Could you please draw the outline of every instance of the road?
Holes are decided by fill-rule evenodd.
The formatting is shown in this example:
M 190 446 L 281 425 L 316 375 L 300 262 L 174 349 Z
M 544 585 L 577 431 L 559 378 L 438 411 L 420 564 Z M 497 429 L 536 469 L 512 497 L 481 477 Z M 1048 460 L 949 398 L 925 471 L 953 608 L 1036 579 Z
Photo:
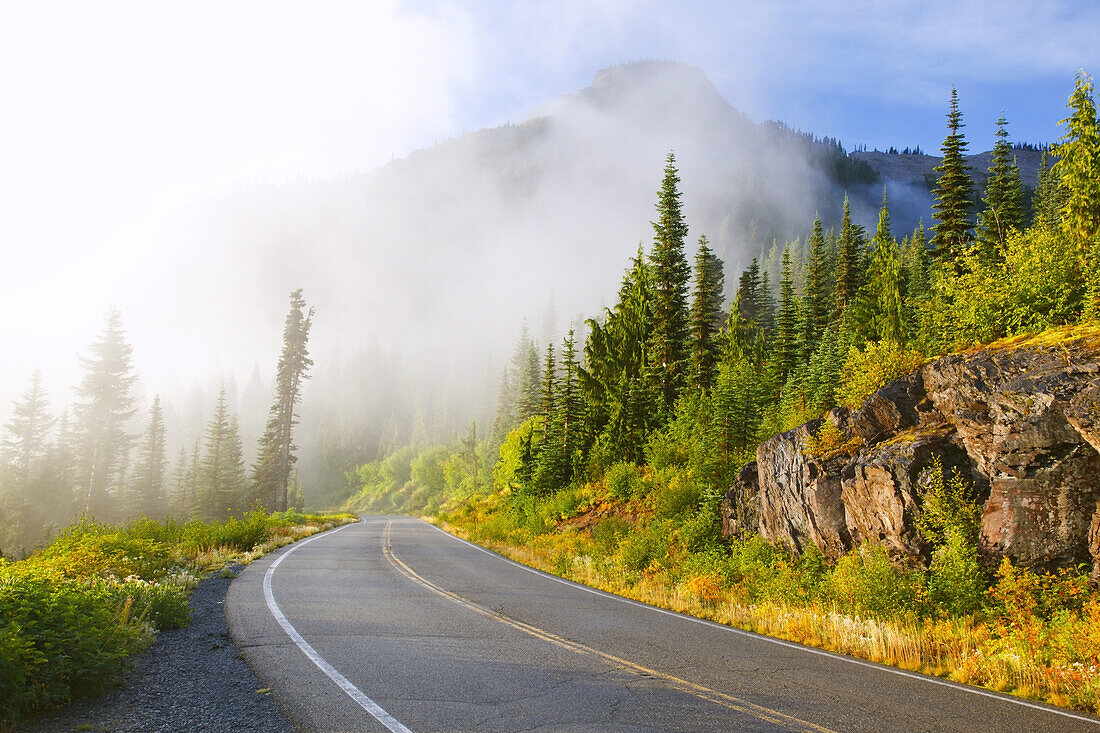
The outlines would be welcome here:
M 232 584 L 225 603 L 229 628 L 247 660 L 297 725 L 309 731 L 952 731 L 1100 731 L 1099 719 L 855 660 L 662 611 L 531 570 L 409 517 L 372 517 L 311 538 L 251 563 Z

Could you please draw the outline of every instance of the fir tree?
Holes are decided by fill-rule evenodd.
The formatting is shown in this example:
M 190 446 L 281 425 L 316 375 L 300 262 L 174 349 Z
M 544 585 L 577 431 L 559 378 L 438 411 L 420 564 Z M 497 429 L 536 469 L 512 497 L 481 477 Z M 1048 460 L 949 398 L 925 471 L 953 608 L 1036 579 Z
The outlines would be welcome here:
M 538 413 L 548 420 L 553 411 L 555 403 L 557 388 L 557 372 L 553 344 L 548 342 L 545 354 L 543 375 L 541 381 L 541 396 Z
M 820 216 L 816 216 L 808 242 L 809 250 L 809 266 L 806 278 L 805 290 L 806 312 L 806 339 L 808 351 L 812 352 L 828 324 L 833 308 L 833 270 L 829 255 L 828 246 L 822 228 Z
M 692 336 L 691 365 L 692 384 L 696 390 L 707 390 L 713 382 L 721 352 L 718 336 L 724 319 L 722 310 L 724 277 L 722 260 L 709 248 L 706 236 L 700 236 L 699 248 L 695 256 L 695 285 L 691 309 L 691 332 Z
M 660 412 L 666 416 L 670 415 L 680 391 L 684 385 L 688 363 L 687 345 L 689 324 L 687 300 L 687 285 L 690 271 L 684 250 L 684 242 L 688 229 L 683 217 L 678 186 L 680 181 L 675 164 L 675 155 L 669 152 L 657 204 L 658 221 L 652 223 L 654 230 L 654 245 L 651 253 L 653 298 L 653 345 L 651 354 L 654 379 L 661 399 Z
M 293 437 L 293 430 L 298 421 L 294 410 L 301 397 L 302 381 L 308 378 L 308 370 L 314 363 L 308 356 L 307 344 L 314 311 L 311 307 L 306 313 L 302 290 L 298 289 L 290 294 L 290 311 L 285 322 L 283 337 L 283 348 L 278 364 L 274 400 L 265 429 L 260 441 L 260 448 L 253 475 L 253 499 L 261 505 L 276 511 L 285 511 L 287 507 L 287 489 L 290 476 L 297 459 Z
M 112 307 L 108 312 L 104 329 L 90 348 L 90 355 L 80 359 L 85 374 L 76 392 L 81 399 L 74 407 L 80 455 L 77 481 L 83 496 L 82 504 L 86 513 L 102 515 L 112 509 L 111 497 L 119 492 L 133 438 L 125 429 L 134 412 L 132 390 L 136 377 L 132 372 L 132 347 L 126 342 L 120 312 Z
M 160 515 L 166 507 L 164 492 L 168 462 L 166 451 L 166 433 L 160 396 L 156 395 L 150 409 L 149 421 L 141 441 L 134 485 L 134 506 L 130 507 L 131 513 L 135 515 L 153 517 Z
M 984 207 L 978 229 L 978 242 L 984 257 L 989 261 L 1002 260 L 1007 232 L 1024 229 L 1023 189 L 1020 173 L 1008 142 L 1007 121 L 1002 113 L 997 122 L 998 128 L 984 198 Z
M 884 187 L 882 205 L 875 235 L 872 242 L 872 261 L 869 269 L 867 286 L 871 307 L 871 335 L 878 340 L 886 340 L 901 344 L 904 339 L 904 330 L 902 309 L 903 297 L 900 255 L 899 249 L 891 231 L 887 195 Z
M 16 485 L 25 493 L 29 485 L 32 472 L 48 453 L 47 437 L 54 421 L 48 412 L 48 405 L 41 370 L 35 368 L 28 389 L 14 405 L 11 417 L 5 427 L 5 435 L 3 442 L 7 462 L 13 471 Z
M 964 126 L 958 106 L 957 91 L 953 86 L 948 117 L 948 133 L 941 148 L 943 158 L 941 164 L 933 169 L 939 174 L 934 192 L 935 200 L 933 208 L 937 221 L 932 240 L 934 260 L 951 261 L 964 250 L 973 227 L 972 214 L 973 183 L 968 172 L 971 168 L 965 163 L 966 141 L 960 130 Z
M 541 389 L 540 370 L 538 348 L 533 340 L 528 340 L 525 348 L 524 357 L 519 376 L 518 390 L 517 422 L 522 422 L 537 414 L 539 409 Z
M 838 244 L 834 309 L 833 320 L 838 321 L 842 319 L 845 312 L 856 296 L 863 282 L 862 262 L 863 258 L 864 231 L 862 227 L 853 223 L 851 219 L 849 198 L 845 195 L 841 228 Z
M 772 352 L 776 383 L 781 386 L 796 366 L 801 349 L 801 345 L 798 340 L 798 304 L 793 282 L 789 250 L 784 248 L 782 259 L 782 272 L 780 282 L 780 300 L 776 318 L 774 346 Z
M 1032 203 L 1033 225 L 1048 232 L 1058 231 L 1061 225 L 1061 211 L 1065 198 L 1065 191 L 1060 186 L 1057 174 L 1049 165 L 1048 154 L 1044 151 L 1041 157 L 1038 173 L 1038 180 Z
M 1078 256 L 1078 264 L 1086 283 L 1086 313 L 1093 321 L 1100 321 L 1100 125 L 1094 100 L 1092 78 L 1081 71 L 1076 78 L 1075 87 L 1068 104 L 1073 113 L 1061 122 L 1066 132 L 1053 151 L 1059 157 L 1052 170 L 1058 181 L 1062 195 L 1060 223 L 1061 230 L 1074 246 Z

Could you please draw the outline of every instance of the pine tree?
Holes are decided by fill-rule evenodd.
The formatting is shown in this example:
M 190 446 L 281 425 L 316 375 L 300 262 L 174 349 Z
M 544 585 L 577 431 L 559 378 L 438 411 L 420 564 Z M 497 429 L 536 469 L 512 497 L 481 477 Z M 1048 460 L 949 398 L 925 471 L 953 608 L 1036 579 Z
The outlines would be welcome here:
M 849 306 L 855 298 L 863 282 L 862 266 L 864 243 L 864 228 L 853 223 L 851 219 L 849 198 L 845 195 L 841 228 L 838 244 L 835 293 L 834 321 L 840 321 Z
M 724 318 L 722 307 L 724 298 L 723 290 L 724 276 L 722 260 L 710 249 L 705 235 L 699 238 L 699 248 L 695 257 L 695 285 L 691 309 L 691 330 L 692 338 L 691 361 L 691 383 L 696 390 L 707 390 L 713 382 L 721 352 L 721 348 L 718 337 Z
M 76 393 L 83 400 L 74 406 L 79 447 L 79 466 L 77 481 L 83 496 L 82 504 L 86 512 L 102 516 L 113 509 L 111 498 L 120 491 L 129 452 L 133 438 L 125 429 L 134 412 L 134 397 L 130 394 L 137 376 L 132 373 L 132 347 L 126 342 L 120 312 L 112 307 L 106 315 L 104 329 L 90 347 L 90 355 L 80 360 L 85 373 Z
M 47 437 L 54 421 L 48 412 L 48 405 L 41 370 L 35 368 L 28 389 L 14 405 L 11 417 L 5 427 L 5 436 L 3 440 L 6 461 L 13 471 L 16 484 L 25 495 L 29 487 L 32 472 L 48 453 Z
M 658 221 L 652 223 L 654 230 L 654 245 L 651 253 L 653 298 L 653 344 L 651 353 L 654 380 L 661 400 L 659 412 L 666 417 L 670 416 L 678 396 L 685 383 L 688 364 L 688 326 L 687 285 L 690 271 L 684 250 L 684 242 L 688 229 L 683 217 L 678 186 L 680 181 L 675 164 L 675 155 L 669 152 L 657 204 Z
M 540 402 L 541 386 L 539 356 L 537 346 L 533 340 L 529 340 L 526 345 L 523 362 L 519 376 L 517 416 L 517 421 L 522 422 L 537 414 Z
M 517 398 L 518 386 L 517 381 L 506 366 L 500 376 L 497 398 L 497 408 L 492 430 L 491 441 L 494 445 L 499 446 L 516 423 Z
M 1094 321 L 1100 321 L 1100 125 L 1094 100 L 1092 78 L 1081 71 L 1076 78 L 1074 91 L 1067 103 L 1073 113 L 1061 122 L 1066 132 L 1053 151 L 1059 157 L 1052 170 L 1058 180 L 1062 195 L 1060 229 L 1074 246 L 1078 255 L 1078 265 L 1085 277 L 1086 285 L 1086 315 Z
M 968 172 L 971 168 L 965 163 L 966 141 L 960 130 L 964 126 L 958 106 L 957 91 L 953 86 L 948 117 L 948 133 L 941 148 L 943 158 L 941 164 L 933 169 L 939 174 L 934 192 L 935 200 L 933 208 L 937 221 L 932 239 L 933 258 L 939 261 L 951 261 L 965 249 L 973 226 L 972 213 L 973 183 Z
M 221 387 L 213 415 L 207 426 L 205 437 L 205 444 L 199 476 L 200 498 L 200 512 L 204 519 L 211 520 L 224 519 L 229 513 L 230 500 L 227 484 L 228 477 L 224 474 L 229 428 L 229 416 L 225 388 Z
M 1006 236 L 1010 230 L 1023 230 L 1025 223 L 1023 204 L 1023 189 L 1020 173 L 1008 142 L 1007 121 L 1002 113 L 997 122 L 998 128 L 983 201 L 985 205 L 978 229 L 978 242 L 984 257 L 989 261 L 1002 260 Z
M 812 353 L 828 325 L 833 308 L 833 270 L 829 255 L 828 246 L 822 228 L 820 216 L 816 216 L 808 243 L 810 254 L 805 289 L 806 311 L 806 338 L 808 351 Z
M 538 413 L 548 420 L 554 409 L 557 391 L 557 372 L 553 344 L 548 342 L 545 354 L 543 375 L 541 381 L 541 396 Z
M 650 269 L 641 246 L 623 277 L 615 307 L 606 311 L 602 322 L 596 319 L 588 319 L 589 334 L 585 346 L 585 366 L 578 371 L 588 410 L 587 418 L 591 430 L 615 459 L 637 462 L 642 461 L 642 452 L 648 432 L 656 423 L 656 400 L 647 371 L 653 326 Z
M 1049 164 L 1048 155 L 1044 150 L 1041 157 L 1038 173 L 1038 181 L 1032 202 L 1033 224 L 1043 230 L 1049 232 L 1058 231 L 1061 225 L 1061 211 L 1065 198 L 1065 192 L 1059 184 L 1057 173 L 1052 170 Z
M 782 258 L 782 272 L 780 282 L 780 300 L 776 318 L 775 336 L 772 352 L 776 385 L 782 385 L 797 364 L 801 348 L 798 338 L 798 304 L 793 282 L 789 250 L 785 246 Z
M 293 430 L 298 421 L 294 410 L 301 397 L 302 381 L 308 378 L 308 370 L 314 363 L 308 356 L 307 345 L 314 312 L 311 307 L 306 313 L 302 290 L 298 289 L 290 294 L 290 311 L 285 322 L 283 337 L 283 348 L 278 364 L 276 379 L 276 393 L 265 430 L 261 438 L 259 453 L 253 472 L 253 501 L 275 511 L 285 511 L 287 507 L 287 489 L 291 473 L 297 460 L 293 438 Z
M 188 461 L 185 447 L 181 445 L 174 472 L 171 480 L 172 492 L 169 503 L 171 516 L 183 519 L 189 516 L 190 512 L 188 497 Z
M 758 261 L 755 257 L 748 268 L 741 273 L 736 299 L 737 311 L 741 319 L 747 323 L 755 323 L 759 326 L 762 320 L 763 303 L 761 275 Z
M 134 485 L 134 504 L 129 510 L 133 515 L 152 517 L 158 516 L 167 508 L 165 500 L 165 485 L 168 462 L 166 451 L 166 433 L 160 396 L 156 395 L 150 409 L 149 421 L 141 442 Z
M 1064 232 L 1082 251 L 1100 232 L 1100 122 L 1098 122 L 1096 105 L 1093 99 L 1092 78 L 1082 72 L 1077 75 L 1074 92 L 1067 103 L 1073 114 L 1060 122 L 1065 128 L 1064 135 L 1053 150 L 1058 159 L 1052 169 L 1066 198 L 1061 207 L 1061 225 Z
M 898 246 L 891 232 L 887 195 L 884 187 L 882 205 L 875 235 L 872 242 L 872 261 L 869 269 L 867 289 L 871 306 L 870 330 L 872 336 L 878 340 L 886 340 L 901 344 L 905 339 L 902 308 L 903 296 L 900 254 Z

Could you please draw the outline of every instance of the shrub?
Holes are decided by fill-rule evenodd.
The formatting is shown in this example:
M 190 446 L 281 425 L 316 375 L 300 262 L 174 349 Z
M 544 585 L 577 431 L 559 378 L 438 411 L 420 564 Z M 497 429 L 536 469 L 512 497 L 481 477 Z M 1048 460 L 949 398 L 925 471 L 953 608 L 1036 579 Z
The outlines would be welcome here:
M 979 612 L 985 605 L 988 581 L 980 566 L 976 545 L 972 538 L 953 527 L 947 529 L 945 539 L 941 547 L 934 553 L 928 576 L 928 599 L 949 616 L 972 614 Z
M 916 351 L 904 349 L 895 342 L 890 341 L 868 342 L 862 351 L 853 347 L 840 371 L 839 382 L 836 394 L 838 404 L 853 409 L 858 409 L 869 396 L 888 383 L 917 369 L 924 361 L 923 355 Z
M 628 462 L 618 462 L 609 467 L 604 476 L 604 481 L 610 495 L 616 499 L 623 501 L 629 500 L 642 491 L 644 485 L 640 469 L 635 464 Z
M 842 557 L 837 561 L 829 581 L 830 597 L 844 613 L 887 619 L 910 615 L 918 608 L 918 602 L 921 597 L 921 585 L 915 573 L 894 566 L 885 548 L 879 544 L 865 543 Z

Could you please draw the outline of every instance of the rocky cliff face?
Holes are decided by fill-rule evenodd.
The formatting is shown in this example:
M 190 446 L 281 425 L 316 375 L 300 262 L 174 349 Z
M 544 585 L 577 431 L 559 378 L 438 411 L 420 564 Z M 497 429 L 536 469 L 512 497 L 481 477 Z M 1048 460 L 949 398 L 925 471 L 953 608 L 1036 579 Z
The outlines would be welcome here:
M 766 538 L 800 552 L 812 542 L 831 559 L 864 541 L 879 541 L 896 554 L 926 561 L 929 552 L 915 525 L 936 458 L 946 479 L 955 471 L 973 483 L 982 504 L 981 550 L 1030 567 L 1053 568 L 1100 560 L 1100 335 L 1091 332 L 1084 336 L 1011 341 L 934 360 L 870 396 L 857 412 L 835 409 L 822 418 L 760 444 L 756 461 L 743 469 L 723 501 L 723 531 L 729 536 L 755 528 Z M 827 419 L 843 438 L 831 452 L 810 453 L 808 438 L 818 434 Z

